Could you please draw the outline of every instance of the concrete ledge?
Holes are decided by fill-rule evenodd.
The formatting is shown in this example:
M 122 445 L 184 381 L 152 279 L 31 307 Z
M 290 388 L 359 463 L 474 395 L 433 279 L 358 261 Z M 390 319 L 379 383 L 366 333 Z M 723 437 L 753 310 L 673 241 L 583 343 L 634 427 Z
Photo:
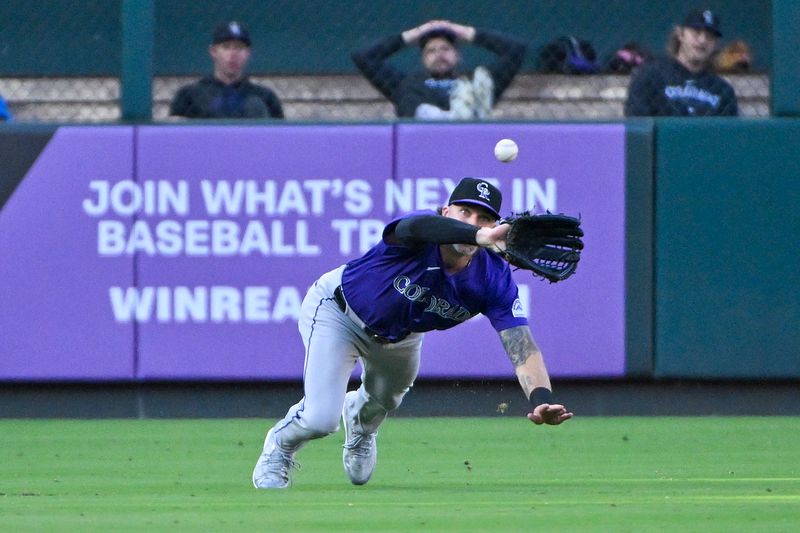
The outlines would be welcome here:
M 600 75 L 578 76 L 533 74 L 521 74 L 514 80 L 495 111 L 495 118 L 531 120 L 622 119 L 622 106 L 626 97 L 629 75 Z M 118 78 L 0 78 L 0 94 L 4 94 L 18 121 L 52 121 L 107 122 L 119 120 L 121 114 L 119 106 L 120 84 Z M 334 120 L 365 121 L 394 119 L 392 105 L 359 74 L 337 75 L 275 76 L 254 76 L 253 80 L 273 88 L 282 100 L 287 120 Z M 726 75 L 735 88 L 743 117 L 769 117 L 769 76 L 757 74 Z M 198 77 L 156 77 L 153 86 L 153 119 L 158 120 L 168 119 L 168 103 L 179 87 Z

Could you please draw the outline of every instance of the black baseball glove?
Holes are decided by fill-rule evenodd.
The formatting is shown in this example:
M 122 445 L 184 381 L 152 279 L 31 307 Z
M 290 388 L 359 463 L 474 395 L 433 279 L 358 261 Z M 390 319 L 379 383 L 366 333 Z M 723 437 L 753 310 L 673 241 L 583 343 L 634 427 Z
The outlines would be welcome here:
M 582 239 L 584 233 L 580 226 L 580 219 L 566 215 L 549 213 L 536 215 L 524 212 L 507 217 L 503 222 L 511 225 L 506 238 L 506 249 L 500 253 L 512 266 L 529 271 L 554 283 L 569 278 L 575 271 L 580 258 L 580 252 L 584 247 Z

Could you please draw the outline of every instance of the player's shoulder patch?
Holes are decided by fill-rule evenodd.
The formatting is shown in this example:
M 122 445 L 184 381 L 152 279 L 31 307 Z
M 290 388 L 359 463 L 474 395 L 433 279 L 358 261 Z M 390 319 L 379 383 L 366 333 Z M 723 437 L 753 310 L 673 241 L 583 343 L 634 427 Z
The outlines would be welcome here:
M 512 307 L 512 315 L 518 318 L 522 317 L 523 318 L 527 318 L 527 313 L 520 299 L 518 298 L 513 301 Z

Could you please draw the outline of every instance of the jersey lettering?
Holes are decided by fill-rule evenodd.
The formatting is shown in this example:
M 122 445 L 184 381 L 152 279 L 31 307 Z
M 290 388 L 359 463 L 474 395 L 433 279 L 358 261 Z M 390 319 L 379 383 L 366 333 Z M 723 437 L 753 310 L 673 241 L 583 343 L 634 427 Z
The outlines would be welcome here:
M 410 283 L 411 280 L 406 276 L 398 276 L 393 283 L 394 288 L 404 296 L 414 302 L 421 300 L 430 290 L 430 288 L 422 287 L 419 285 Z
M 428 304 L 424 311 L 434 313 L 440 317 L 456 321 L 461 322 L 471 317 L 471 312 L 462 306 L 458 305 L 454 306 L 450 302 L 443 298 L 438 298 L 430 293 L 430 288 L 411 283 L 411 279 L 402 275 L 395 278 L 393 282 L 393 287 L 406 298 L 413 302 L 420 302 Z
M 695 86 L 691 80 L 687 80 L 684 86 L 665 86 L 664 93 L 668 99 L 684 101 L 688 103 L 693 100 L 706 103 L 715 109 L 719 107 L 720 101 L 720 96 L 712 93 L 700 87 Z

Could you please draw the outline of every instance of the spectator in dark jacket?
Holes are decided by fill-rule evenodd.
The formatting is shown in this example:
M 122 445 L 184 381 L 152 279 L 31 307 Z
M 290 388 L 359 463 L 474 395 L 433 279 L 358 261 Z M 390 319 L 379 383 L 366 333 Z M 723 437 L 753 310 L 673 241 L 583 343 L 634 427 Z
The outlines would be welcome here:
M 669 57 L 662 57 L 646 63 L 634 71 L 628 90 L 628 95 L 624 110 L 626 116 L 738 116 L 738 106 L 735 93 L 731 85 L 712 71 L 712 59 L 721 33 L 718 18 L 712 11 L 691 11 L 680 26 L 675 27 L 668 43 Z
M 393 103 L 398 117 L 412 117 L 437 120 L 469 120 L 489 117 L 495 104 L 512 81 L 521 66 L 526 48 L 522 42 L 505 35 L 443 20 L 433 20 L 395 35 L 383 38 L 366 48 L 352 53 L 354 62 L 371 84 Z M 471 73 L 460 71 L 461 57 L 458 45 L 464 41 L 487 49 L 498 56 L 496 61 L 487 67 L 478 65 Z M 389 57 L 408 46 L 419 45 L 424 71 L 404 73 L 389 62 Z
M 238 22 L 231 22 L 220 26 L 215 30 L 209 50 L 214 66 L 214 73 L 198 81 L 183 87 L 177 92 L 170 105 L 170 115 L 192 118 L 284 118 L 281 102 L 272 89 L 251 83 L 244 73 L 245 68 L 251 56 L 251 41 L 248 31 Z

